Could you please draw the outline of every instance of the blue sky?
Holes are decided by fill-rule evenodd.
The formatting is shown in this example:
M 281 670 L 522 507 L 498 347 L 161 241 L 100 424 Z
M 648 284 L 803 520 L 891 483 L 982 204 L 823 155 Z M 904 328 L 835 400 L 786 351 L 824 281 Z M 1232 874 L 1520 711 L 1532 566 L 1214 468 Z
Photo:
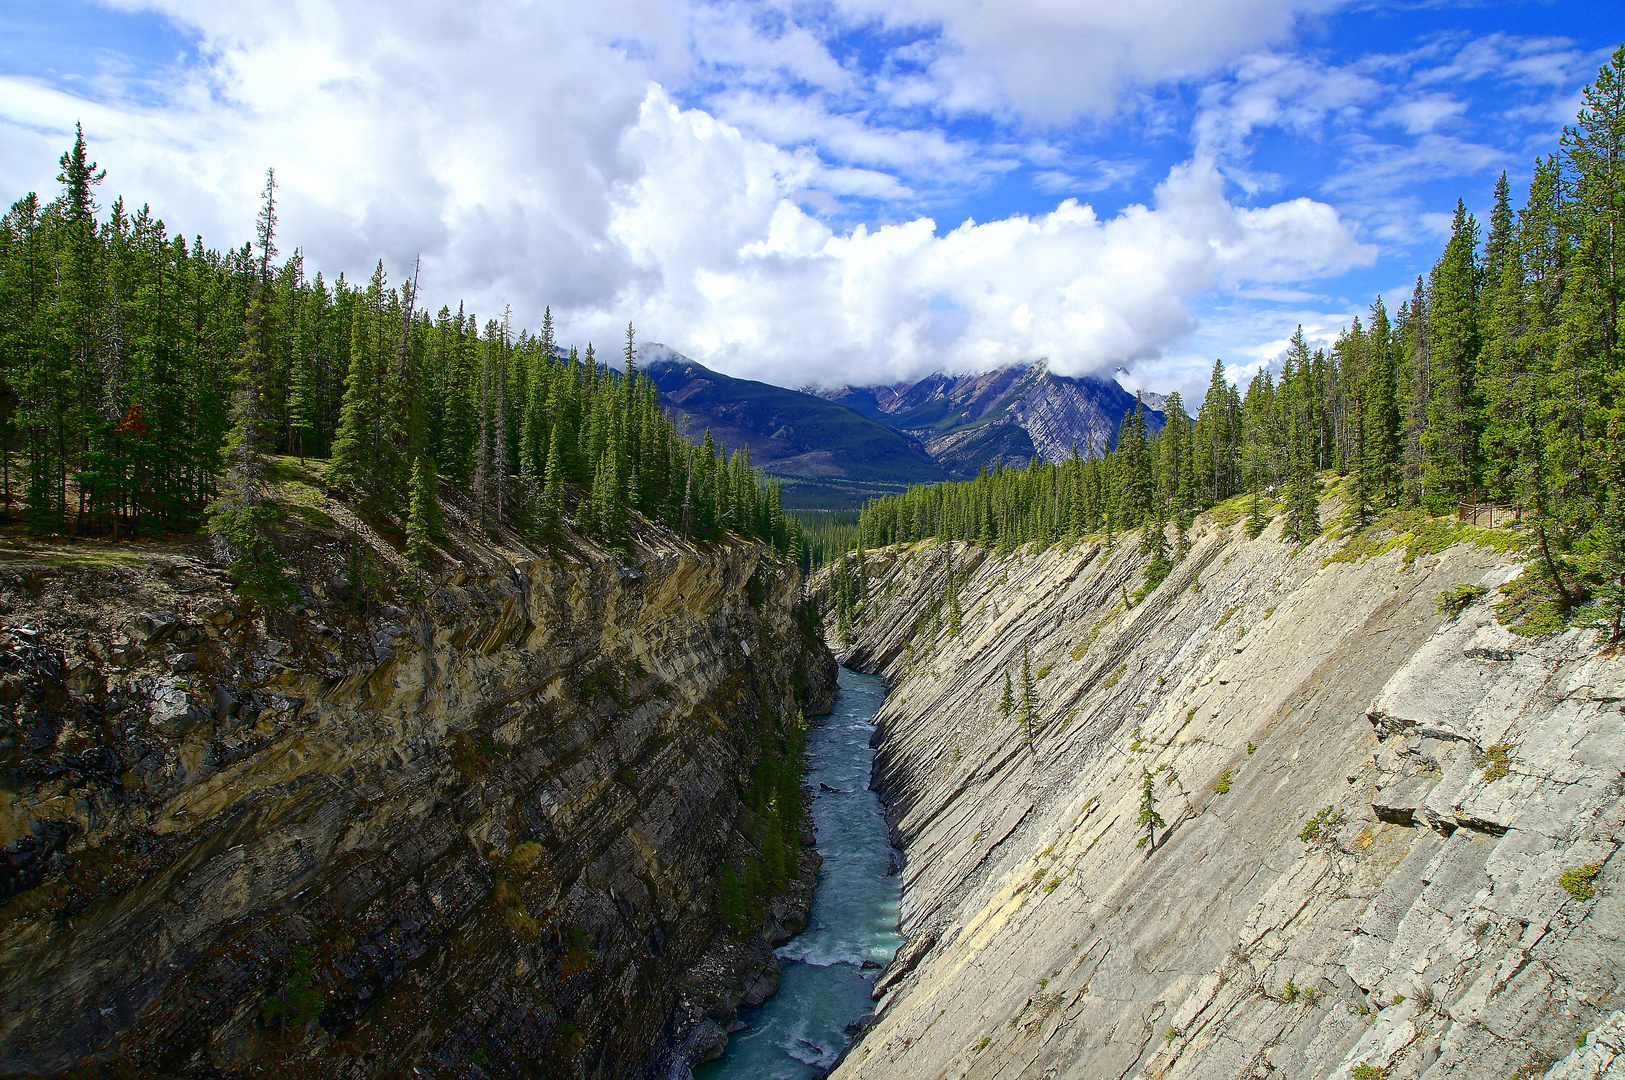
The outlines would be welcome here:
M 727 371 L 786 384 L 885 381 L 1043 357 L 1065 373 L 1125 370 L 1128 384 L 1198 392 L 1216 355 L 1240 378 L 1276 356 L 1295 325 L 1327 339 L 1382 291 L 1394 306 L 1436 256 L 1457 196 L 1482 217 L 1502 168 L 1520 195 L 1535 156 L 1552 151 L 1584 84 L 1625 33 L 1617 3 L 1282 0 L 1005 0 L 843 0 L 747 3 L 664 0 L 388 4 L 366 0 L 223 6 L 200 0 L 11 0 L 0 12 L 0 178 L 12 194 L 54 190 L 55 160 L 80 119 L 109 178 L 105 193 L 151 204 L 174 227 L 224 245 L 248 236 L 265 167 L 276 166 L 283 189 L 283 249 L 303 248 L 309 267 L 363 277 L 380 255 L 394 274 L 422 254 L 429 294 L 533 325 L 549 303 L 569 336 L 611 342 L 630 317 L 644 335 Z

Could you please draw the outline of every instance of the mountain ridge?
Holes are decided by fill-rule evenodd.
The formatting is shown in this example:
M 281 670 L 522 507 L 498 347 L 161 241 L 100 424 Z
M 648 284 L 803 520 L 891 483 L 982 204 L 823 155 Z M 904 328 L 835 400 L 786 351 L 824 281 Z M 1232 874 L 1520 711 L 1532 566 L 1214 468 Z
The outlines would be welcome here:
M 891 494 L 911 484 L 972 477 L 985 466 L 1024 467 L 1035 457 L 1055 463 L 1073 455 L 1098 456 L 1115 444 L 1117 430 L 1138 399 L 1111 378 L 1056 376 L 1043 361 L 1011 365 L 987 372 L 952 375 L 938 372 L 915 381 L 878 386 L 792 389 L 720 373 L 658 342 L 641 346 L 642 370 L 657 384 L 664 403 L 694 435 L 702 425 L 729 451 L 748 445 L 753 463 L 781 480 L 789 507 L 830 509 L 854 506 L 874 495 Z M 1162 395 L 1139 395 L 1150 432 L 1159 431 L 1165 423 Z
M 920 439 L 927 452 L 955 479 L 972 477 L 985 463 L 1021 467 L 1035 457 L 1054 463 L 1072 456 L 1096 457 L 1113 446 L 1123 418 L 1135 407 L 1136 397 L 1111 378 L 1051 374 L 1045 361 L 1039 360 L 977 373 L 958 374 L 934 373 L 918 380 L 888 385 L 808 390 Z M 1165 423 L 1162 395 L 1140 395 L 1150 432 L 1158 432 Z

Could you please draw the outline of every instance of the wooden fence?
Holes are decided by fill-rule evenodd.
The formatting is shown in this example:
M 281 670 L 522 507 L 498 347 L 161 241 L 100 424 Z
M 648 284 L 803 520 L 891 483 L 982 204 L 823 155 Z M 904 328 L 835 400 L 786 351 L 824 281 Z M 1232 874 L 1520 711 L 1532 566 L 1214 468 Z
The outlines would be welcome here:
M 1503 527 L 1521 521 L 1521 508 L 1502 504 L 1478 503 L 1463 501 L 1458 504 L 1458 520 L 1475 525 L 1489 527 Z

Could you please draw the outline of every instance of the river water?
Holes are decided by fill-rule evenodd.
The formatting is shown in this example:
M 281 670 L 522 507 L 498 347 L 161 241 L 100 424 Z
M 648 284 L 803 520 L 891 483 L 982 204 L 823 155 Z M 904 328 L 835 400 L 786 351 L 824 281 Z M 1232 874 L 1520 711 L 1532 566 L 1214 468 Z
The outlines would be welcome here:
M 740 1020 L 750 1027 L 731 1035 L 724 1057 L 695 1069 L 696 1080 L 811 1080 L 832 1066 L 849 1039 L 844 1028 L 871 1009 L 870 992 L 879 967 L 862 968 L 865 959 L 883 967 L 902 940 L 897 934 L 899 878 L 887 875 L 891 852 L 878 795 L 868 788 L 874 751 L 869 748 L 872 719 L 886 695 L 880 679 L 841 668 L 833 713 L 808 732 L 808 782 L 817 796 L 811 809 L 823 862 L 806 931 L 776 950 L 783 967 L 780 991 L 760 1008 L 740 1010 Z

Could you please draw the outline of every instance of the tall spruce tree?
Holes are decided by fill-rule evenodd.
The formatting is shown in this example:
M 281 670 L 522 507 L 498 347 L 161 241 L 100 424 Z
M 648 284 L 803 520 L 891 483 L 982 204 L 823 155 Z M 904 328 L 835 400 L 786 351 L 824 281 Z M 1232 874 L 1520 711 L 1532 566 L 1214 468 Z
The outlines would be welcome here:
M 1449 243 L 1432 272 L 1430 287 L 1430 391 L 1423 442 L 1422 504 L 1433 513 L 1448 513 L 1477 487 L 1479 431 L 1482 425 L 1478 386 L 1479 337 L 1479 272 L 1476 260 L 1478 241 L 1477 224 L 1459 200 Z

